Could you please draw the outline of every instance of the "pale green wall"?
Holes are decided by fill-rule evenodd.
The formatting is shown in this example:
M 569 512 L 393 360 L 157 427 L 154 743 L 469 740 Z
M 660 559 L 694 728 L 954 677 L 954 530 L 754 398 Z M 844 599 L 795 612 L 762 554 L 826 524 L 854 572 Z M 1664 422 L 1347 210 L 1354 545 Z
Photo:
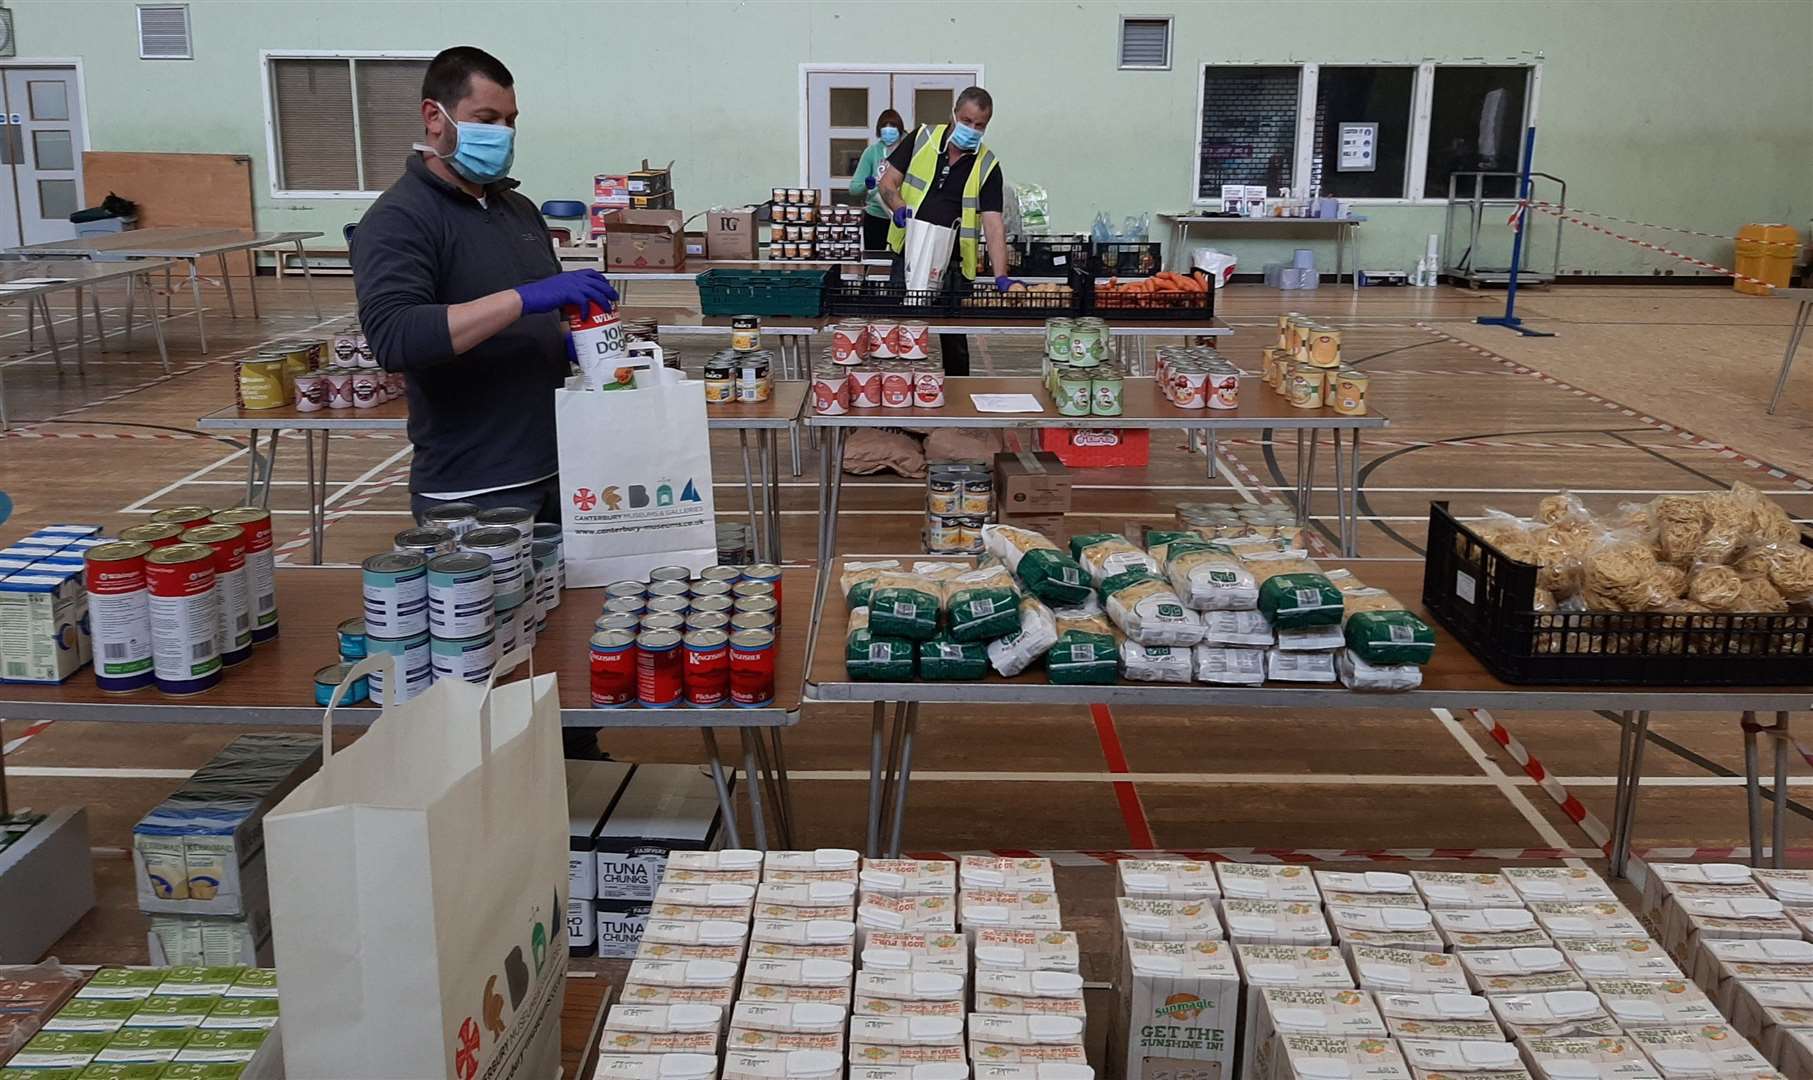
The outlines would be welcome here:
M 677 192 L 688 210 L 758 199 L 770 185 L 797 181 L 800 63 L 981 63 L 998 106 L 989 137 L 1011 179 L 1036 179 L 1051 192 L 1058 227 L 1084 228 L 1099 208 L 1121 213 L 1182 207 L 1189 199 L 1200 62 L 1405 62 L 1544 58 L 1537 167 L 1567 178 L 1575 205 L 1726 234 L 1747 221 L 1787 221 L 1805 230 L 1813 207 L 1813 0 L 1639 0 L 1384 2 L 905 2 L 455 2 L 451 0 L 197 0 L 191 4 L 196 61 L 139 61 L 130 0 L 12 0 L 20 57 L 82 57 L 94 149 L 248 153 L 257 160 L 258 224 L 337 231 L 365 202 L 271 200 L 265 172 L 259 49 L 431 49 L 466 42 L 495 51 L 516 73 L 522 113 L 516 173 L 536 200 L 586 192 L 592 172 L 617 170 L 642 157 L 676 160 Z M 1363 261 L 1381 267 L 1413 265 L 1426 233 L 1441 229 L 1440 208 L 1367 207 Z M 1174 70 L 1124 73 L 1113 68 L 1118 14 L 1175 15 Z M 1651 267 L 1688 268 L 1576 230 L 1564 245 L 1564 269 L 1596 273 L 1648 273 Z M 1718 261 L 1730 257 L 1727 244 L 1685 240 L 1686 250 Z M 1251 242 L 1234 246 L 1249 269 L 1276 251 Z

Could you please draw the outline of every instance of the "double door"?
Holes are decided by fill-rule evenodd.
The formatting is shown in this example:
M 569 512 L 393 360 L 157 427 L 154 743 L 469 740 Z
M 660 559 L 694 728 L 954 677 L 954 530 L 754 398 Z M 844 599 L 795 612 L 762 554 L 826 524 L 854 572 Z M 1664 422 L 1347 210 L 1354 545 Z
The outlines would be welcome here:
M 68 216 L 82 207 L 83 193 L 81 167 L 85 140 L 78 81 L 74 67 L 6 67 L 0 68 L 0 248 L 68 239 L 76 235 Z
M 876 140 L 876 121 L 882 111 L 891 107 L 905 119 L 904 137 L 908 139 L 919 124 L 947 123 L 959 91 L 980 82 L 980 67 L 973 69 L 848 69 L 807 71 L 805 184 L 829 192 L 832 202 L 861 205 L 867 196 L 848 190 L 863 152 Z

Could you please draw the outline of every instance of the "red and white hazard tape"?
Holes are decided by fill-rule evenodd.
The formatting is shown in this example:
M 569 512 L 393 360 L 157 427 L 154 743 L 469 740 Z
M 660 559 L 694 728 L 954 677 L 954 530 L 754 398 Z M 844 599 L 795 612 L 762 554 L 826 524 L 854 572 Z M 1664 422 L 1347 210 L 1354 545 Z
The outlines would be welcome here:
M 1747 733 L 1763 734 L 1782 740 L 1809 765 L 1813 765 L 1813 751 L 1809 751 L 1806 745 L 1792 735 L 1786 726 L 1767 725 L 1751 721 L 1740 721 L 1741 730 Z
M 376 480 L 360 495 L 343 503 L 336 509 L 324 515 L 322 525 L 323 536 L 327 528 L 371 501 L 377 496 L 390 488 L 407 481 L 411 468 L 406 465 Z M 306 529 L 301 533 L 277 547 L 277 562 L 287 562 L 288 553 L 308 545 L 312 539 L 310 530 Z
M 1567 207 L 1541 200 L 1530 200 L 1531 205 L 1544 210 L 1561 210 L 1609 221 L 1706 239 L 1714 239 L 1734 243 L 1743 242 L 1769 247 L 1783 247 L 1797 250 L 1801 245 L 1801 241 L 1767 241 L 1747 240 L 1740 237 L 1642 221 L 1575 207 Z
M 1468 713 L 1486 730 L 1490 737 L 1507 751 L 1522 769 L 1591 840 L 1603 849 L 1609 846 L 1611 835 L 1609 829 L 1574 796 L 1550 774 L 1540 760 L 1531 755 L 1527 748 L 1487 711 L 1482 709 L 1467 709 Z
M 956 860 L 967 854 L 1001 857 L 1047 857 L 1056 867 L 1089 867 L 1139 859 L 1185 859 L 1194 861 L 1290 864 L 1341 863 L 1392 863 L 1446 861 L 1523 862 L 1530 861 L 1551 862 L 1568 858 L 1591 859 L 1604 857 L 1604 852 L 1590 848 L 1396 848 L 1318 849 L 1230 847 L 1216 848 L 1133 850 L 1064 850 L 996 849 L 972 851 L 911 851 L 906 857 L 931 860 Z M 1633 849 L 1633 853 L 1647 861 L 1679 861 L 1740 860 L 1748 858 L 1747 847 L 1654 847 Z M 1801 861 L 1813 854 L 1813 848 L 1788 849 L 1788 858 Z
M 1644 249 L 1667 255 L 1680 261 L 1749 283 L 1772 289 L 1777 287 L 1772 283 L 1746 275 L 1729 268 L 1598 225 L 1546 203 L 1530 202 L 1518 206 L 1508 218 L 1508 223 L 1515 229 L 1520 229 L 1526 209 L 1533 209 L 1576 224 L 1591 231 L 1619 239 Z

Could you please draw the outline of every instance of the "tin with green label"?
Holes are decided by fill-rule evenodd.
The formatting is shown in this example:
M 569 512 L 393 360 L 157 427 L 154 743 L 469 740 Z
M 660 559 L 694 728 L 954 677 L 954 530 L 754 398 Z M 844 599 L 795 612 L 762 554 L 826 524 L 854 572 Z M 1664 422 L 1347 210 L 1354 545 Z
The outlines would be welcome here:
M 1056 401 L 1058 413 L 1064 416 L 1090 416 L 1094 382 L 1087 372 L 1071 371 L 1060 372 L 1057 379 Z
M 1119 416 L 1123 414 L 1124 391 L 1124 378 L 1118 370 L 1108 367 L 1095 369 L 1090 378 L 1091 396 L 1089 413 L 1096 416 Z
M 1045 330 L 1046 352 L 1048 358 L 1068 363 L 1071 356 L 1071 336 L 1074 322 L 1067 318 L 1053 318 L 1046 321 Z

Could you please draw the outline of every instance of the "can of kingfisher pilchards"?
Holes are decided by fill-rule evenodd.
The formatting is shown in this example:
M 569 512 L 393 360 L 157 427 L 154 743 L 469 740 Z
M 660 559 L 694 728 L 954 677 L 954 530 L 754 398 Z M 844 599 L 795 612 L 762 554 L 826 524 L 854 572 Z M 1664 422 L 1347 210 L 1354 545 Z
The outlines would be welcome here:
M 496 604 L 499 610 L 512 609 L 522 602 L 526 591 L 521 554 L 523 544 L 521 533 L 512 526 L 478 526 L 459 537 L 460 549 L 486 555 L 491 561 Z
M 392 551 L 369 557 L 362 564 L 363 615 L 368 638 L 402 639 L 428 632 L 428 603 L 427 560 L 419 554 Z
M 770 596 L 752 596 L 736 599 L 733 609 L 733 614 L 766 614 L 771 616 L 778 626 L 780 619 L 780 612 L 778 603 Z
M 637 699 L 644 708 L 669 708 L 678 704 L 682 695 L 683 677 L 683 662 L 681 654 L 682 634 L 676 629 L 644 629 L 637 639 Z
M 372 700 L 380 705 L 397 704 L 411 699 L 426 690 L 434 678 L 429 633 L 424 632 L 401 638 L 384 638 L 368 635 L 366 641 L 369 656 L 392 656 L 396 662 L 397 685 L 390 689 L 382 665 L 373 670 L 369 677 L 369 689 Z M 386 697 L 386 689 L 394 690 Z
M 153 549 L 174 545 L 181 542 L 180 535 L 185 526 L 174 524 L 148 524 L 129 527 L 121 530 L 118 539 L 123 541 L 148 543 Z
M 776 636 L 771 630 L 750 629 L 736 631 L 729 637 L 730 691 L 732 705 L 743 708 L 756 708 L 770 705 L 774 702 L 776 675 Z
M 489 631 L 463 639 L 444 639 L 431 636 L 430 645 L 431 665 L 434 679 L 455 679 L 476 683 L 484 682 L 489 676 L 498 659 L 495 632 Z
M 628 614 L 639 617 L 646 611 L 647 600 L 640 596 L 618 596 L 607 598 L 603 605 L 602 610 L 605 614 L 617 613 Z
M 765 611 L 738 611 L 730 615 L 730 627 L 733 632 L 747 630 L 758 630 L 773 631 L 778 624 L 772 613 Z
M 362 618 L 348 618 L 337 625 L 338 654 L 342 662 L 355 662 L 367 656 L 365 624 Z
M 706 612 L 719 612 L 728 614 L 734 609 L 734 599 L 728 592 L 702 596 L 696 596 L 691 599 L 691 613 Z
M 641 631 L 654 630 L 683 630 L 686 616 L 679 613 L 651 613 L 643 614 L 640 625 Z
M 741 579 L 743 572 L 741 566 L 728 565 L 713 565 L 700 570 L 695 580 L 699 583 L 708 582 L 720 582 L 727 585 L 732 584 Z
M 598 617 L 594 623 L 594 631 L 617 630 L 624 630 L 633 633 L 639 632 L 641 623 L 640 615 L 624 612 L 606 612 Z
M 215 554 L 215 578 L 220 620 L 219 647 L 223 666 L 234 666 L 251 658 L 253 646 L 251 630 L 251 596 L 247 570 L 244 532 L 238 526 L 209 524 L 188 529 L 182 535 L 183 542 L 207 545 Z
M 684 617 L 691 609 L 691 600 L 686 596 L 652 596 L 646 603 L 644 619 L 653 614 L 674 614 Z
M 697 611 L 689 613 L 685 618 L 684 628 L 689 631 L 704 629 L 717 629 L 728 630 L 729 620 L 729 614 L 725 612 L 711 611 Z
M 729 635 L 722 629 L 704 628 L 688 632 L 684 637 L 683 684 L 687 707 L 695 708 L 714 708 L 724 706 L 729 699 L 730 661 Z
M 432 506 L 423 513 L 423 525 L 448 529 L 458 538 L 477 526 L 477 515 L 480 511 L 476 505 L 468 502 L 448 502 Z
M 215 587 L 215 552 L 203 544 L 182 543 L 152 550 L 145 556 L 155 684 L 160 691 L 176 697 L 200 693 L 218 684 L 223 666 L 219 654 L 219 600 Z
M 84 553 L 84 585 L 86 589 L 97 688 L 110 693 L 127 693 L 151 685 L 155 679 L 149 596 L 146 579 L 146 557 L 153 549 L 144 542 L 116 541 L 89 548 Z
M 491 559 L 479 552 L 454 552 L 430 558 L 426 566 L 428 596 L 427 623 L 431 636 L 452 640 L 461 640 L 489 632 L 495 628 L 495 598 Z
M 653 568 L 648 575 L 648 581 L 651 586 L 656 582 L 667 581 L 690 582 L 692 575 L 691 570 L 684 566 L 675 566 L 671 565 Z
M 638 693 L 638 661 L 637 634 L 633 630 L 600 628 L 590 639 L 590 679 L 592 703 L 594 708 L 617 708 L 636 703 Z
M 646 594 L 650 600 L 663 597 L 688 597 L 691 593 L 691 582 L 686 580 L 662 579 L 653 581 L 648 584 Z
M 263 507 L 243 506 L 220 511 L 213 515 L 213 523 L 235 525 L 243 529 L 246 545 L 246 566 L 251 600 L 253 644 L 262 644 L 275 639 L 279 631 L 274 568 L 274 539 L 270 512 Z
M 695 601 L 713 596 L 732 596 L 732 583 L 720 580 L 708 580 L 702 579 L 692 582 L 691 587 L 691 598 Z
M 423 526 L 402 530 L 393 536 L 393 547 L 396 551 L 414 553 L 429 559 L 458 550 L 457 537 L 452 530 L 437 526 Z

